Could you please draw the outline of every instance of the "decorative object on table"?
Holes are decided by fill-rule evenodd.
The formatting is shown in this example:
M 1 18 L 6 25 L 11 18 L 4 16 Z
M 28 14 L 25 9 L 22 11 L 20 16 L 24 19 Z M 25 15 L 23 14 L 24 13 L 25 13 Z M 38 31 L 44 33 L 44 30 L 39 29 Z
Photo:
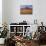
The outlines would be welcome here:
M 32 14 L 32 5 L 21 5 L 20 8 L 20 14 Z
M 41 29 L 42 32 L 45 31 L 45 25 L 44 27 L 43 22 L 41 22 L 41 26 L 42 24 Z
M 41 33 L 46 31 L 46 29 L 44 28 L 46 28 L 43 24 L 43 22 L 41 22 L 41 26 L 38 26 L 38 32 L 42 32 Z
M 29 26 L 26 30 L 26 37 L 28 40 L 32 39 L 32 32 L 30 32 L 30 28 Z
M 1 33 L 0 38 L 6 38 L 7 36 L 7 34 L 9 30 L 7 28 L 7 24 L 5 22 L 3 25 L 3 31 Z
M 18 25 L 18 23 L 12 23 L 9 25 Z
M 38 32 L 40 32 L 39 41 L 39 45 L 42 45 L 40 44 L 45 45 L 46 43 L 46 28 L 45 30 L 46 25 L 45 27 L 42 21 L 40 26 L 38 26 Z
M 20 22 L 19 25 L 27 25 L 27 24 L 26 20 L 23 20 L 23 22 Z
M 43 26 L 43 22 L 41 22 L 42 27 Z
M 5 42 L 4 43 L 6 36 L 7 38 L 8 28 L 7 30 L 7 25 L 8 24 L 4 23 L 2 28 L 3 28 L 1 32 L 0 30 L 0 44 L 4 44 Z
M 35 19 L 34 22 L 34 24 L 37 24 L 37 19 Z

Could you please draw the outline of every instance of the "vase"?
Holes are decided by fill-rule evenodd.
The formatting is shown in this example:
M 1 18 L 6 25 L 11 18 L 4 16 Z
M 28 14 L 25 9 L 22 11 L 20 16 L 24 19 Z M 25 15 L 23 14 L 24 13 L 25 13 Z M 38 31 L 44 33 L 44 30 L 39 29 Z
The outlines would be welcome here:
M 0 38 L 0 44 L 4 44 L 4 42 L 5 38 Z

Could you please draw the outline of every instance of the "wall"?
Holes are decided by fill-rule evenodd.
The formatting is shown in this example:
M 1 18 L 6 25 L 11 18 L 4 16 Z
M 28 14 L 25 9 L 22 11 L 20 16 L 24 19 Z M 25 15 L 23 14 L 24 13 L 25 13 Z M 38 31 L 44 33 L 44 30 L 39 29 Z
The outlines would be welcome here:
M 34 18 L 35 20 L 36 18 L 39 25 L 41 21 L 43 21 L 45 26 L 46 24 L 45 25 L 46 21 L 46 18 L 45 20 L 46 16 L 46 8 L 45 3 L 46 5 L 46 0 L 24 0 L 26 1 L 20 0 L 4 0 L 4 7 L 3 5 L 4 9 L 4 10 L 3 14 L 4 12 L 3 16 L 4 14 L 3 18 L 4 18 L 3 20 L 10 24 L 10 23 L 15 22 L 13 23 L 18 22 L 16 23 L 21 22 L 24 20 L 25 20 L 30 24 L 34 23 Z M 24 15 L 26 16 L 20 15 L 20 5 L 25 5 L 26 3 L 27 5 L 32 4 L 33 6 L 33 14 L 31 15 Z M 4 16 L 5 16 L 6 17 L 4 17 Z
M 7 10 L 7 0 L 2 0 L 2 22 L 4 25 L 4 22 L 8 23 L 8 19 Z
M 5 11 L 4 9 L 4 14 L 3 18 L 5 19 L 2 19 L 8 23 L 17 22 L 23 22 L 21 21 L 25 20 L 29 23 L 32 23 L 33 22 L 35 18 L 34 14 L 30 15 L 24 15 L 26 16 L 20 15 L 20 5 L 28 5 L 32 4 L 33 6 L 32 1 L 33 0 L 28 0 L 30 1 L 26 0 L 25 1 L 21 0 L 17 1 L 18 0 L 4 0 L 4 7 Z M 20 3 L 20 1 L 21 1 L 21 2 Z M 23 4 L 23 2 L 24 2 L 24 3 Z M 5 16 L 5 17 L 4 18 L 4 16 Z
M 2 0 L 0 0 L 0 27 L 2 27 Z
M 45 26 L 46 24 L 46 0 L 40 0 L 39 3 L 39 20 L 43 21 Z
M 20 15 L 20 6 L 23 5 L 28 5 L 32 4 L 32 0 L 27 1 L 29 0 L 22 1 L 24 0 L 18 0 L 20 1 L 16 0 L 11 0 L 11 2 L 12 6 L 10 7 L 12 11 L 11 10 L 11 15 L 9 16 L 9 20 L 10 24 L 12 22 L 22 22 L 24 20 L 29 21 L 27 22 L 32 22 L 33 21 L 33 19 L 32 15 L 27 15 L 23 16 L 25 15 Z M 24 3 L 23 4 L 23 2 L 24 2 Z M 10 10 L 10 9 L 9 8 L 9 10 Z M 30 18 L 32 19 L 29 19 Z M 14 20 L 15 20 L 16 21 L 14 21 Z M 31 20 L 32 20 L 32 21 L 31 21 Z

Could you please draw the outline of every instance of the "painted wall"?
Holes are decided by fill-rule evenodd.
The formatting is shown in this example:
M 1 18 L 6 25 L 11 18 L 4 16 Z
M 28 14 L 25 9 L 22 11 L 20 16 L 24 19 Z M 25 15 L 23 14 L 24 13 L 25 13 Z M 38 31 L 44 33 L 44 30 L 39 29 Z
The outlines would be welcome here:
M 9 21 L 10 23 L 13 22 L 15 23 L 16 21 L 18 23 L 24 21 L 22 20 L 26 20 L 29 24 L 30 23 L 32 22 L 34 17 L 33 18 L 33 14 L 31 15 L 25 15 L 25 16 L 20 14 L 20 6 L 23 5 L 31 5 L 32 4 L 32 0 L 27 1 L 29 0 L 12 0 L 11 2 L 12 6 L 10 7 L 12 11 L 11 10 L 11 15 L 9 17 Z M 29 19 L 30 18 L 32 19 Z M 14 22 L 14 20 L 15 20 L 15 21 Z
M 0 0 L 0 27 L 2 27 L 2 0 Z
M 2 21 L 3 25 L 5 21 L 6 22 L 8 23 L 8 19 L 7 8 L 7 0 L 2 0 Z
M 6 0 L 2 1 L 4 2 L 4 7 L 3 5 L 4 9 L 3 11 L 5 11 L 3 13 L 4 17 L 3 15 L 3 20 L 7 22 L 7 23 L 11 23 L 15 22 L 13 23 L 17 22 L 18 23 L 23 21 L 24 20 L 25 20 L 30 24 L 34 23 L 34 21 L 36 18 L 38 23 L 40 26 L 40 22 L 43 21 L 45 26 L 46 24 L 46 7 L 45 3 L 46 5 L 46 0 L 24 0 L 26 1 L 22 0 Z M 33 14 L 31 15 L 27 15 L 23 16 L 25 15 L 20 15 L 20 5 L 29 5 L 32 4 L 33 8 Z

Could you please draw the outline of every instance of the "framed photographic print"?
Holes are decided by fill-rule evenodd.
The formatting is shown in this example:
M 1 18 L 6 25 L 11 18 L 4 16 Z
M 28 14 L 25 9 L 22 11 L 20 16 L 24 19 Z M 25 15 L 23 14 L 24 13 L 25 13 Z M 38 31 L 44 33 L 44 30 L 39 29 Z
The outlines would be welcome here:
M 32 14 L 32 5 L 21 5 L 20 8 L 20 14 Z

